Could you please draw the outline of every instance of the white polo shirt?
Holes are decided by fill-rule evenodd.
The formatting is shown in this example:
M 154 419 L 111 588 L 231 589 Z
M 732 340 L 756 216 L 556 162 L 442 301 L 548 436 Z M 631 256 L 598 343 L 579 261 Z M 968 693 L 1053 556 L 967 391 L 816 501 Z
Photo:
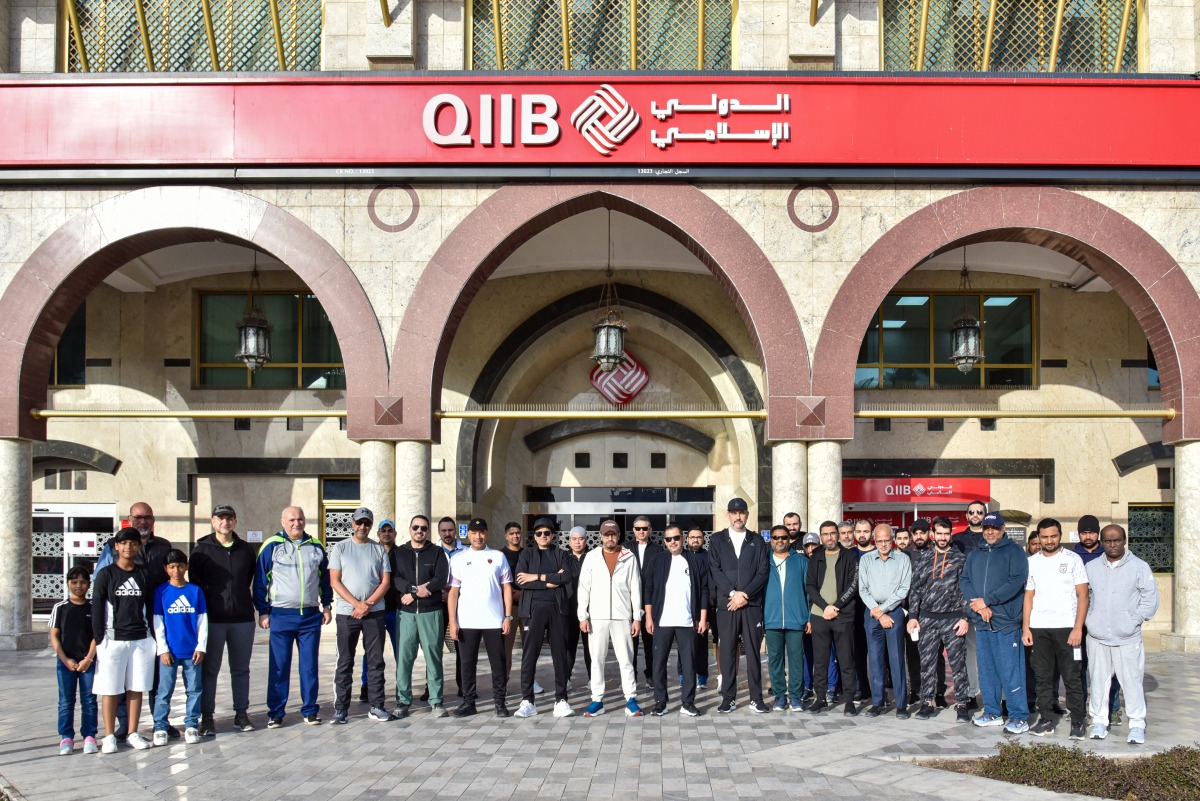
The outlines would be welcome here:
M 500 629 L 505 616 L 502 585 L 512 583 L 512 575 L 505 555 L 486 546 L 483 550 L 464 549 L 456 551 L 450 560 L 450 586 L 459 588 L 460 592 L 457 605 L 457 621 L 460 628 L 475 629 Z

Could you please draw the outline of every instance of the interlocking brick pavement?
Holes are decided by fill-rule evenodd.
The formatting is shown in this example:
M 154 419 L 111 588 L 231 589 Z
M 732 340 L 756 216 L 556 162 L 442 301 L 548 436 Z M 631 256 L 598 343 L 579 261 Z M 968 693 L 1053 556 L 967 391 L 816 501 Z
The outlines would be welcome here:
M 233 733 L 227 681 L 218 691 L 218 736 L 189 747 L 179 742 L 140 753 L 126 748 L 115 755 L 57 757 L 56 690 L 52 652 L 0 653 L 5 692 L 0 725 L 0 782 L 16 797 L 30 801 L 182 799 L 270 801 L 283 798 L 341 799 L 546 799 L 623 801 L 637 799 L 875 799 L 886 796 L 888 801 L 978 799 L 997 786 L 986 780 L 928 769 L 910 761 L 918 757 L 987 755 L 1001 738 L 996 730 L 956 724 L 950 709 L 931 721 L 847 718 L 836 712 L 754 715 L 747 710 L 743 686 L 738 710 L 728 716 L 716 714 L 715 674 L 697 700 L 704 717 L 688 718 L 677 715 L 678 688 L 671 687 L 671 713 L 664 717 L 625 718 L 613 662 L 608 666 L 607 714 L 596 719 L 551 717 L 552 695 L 539 696 L 539 716 L 529 720 L 494 718 L 486 696 L 475 718 L 435 720 L 419 702 L 408 720 L 381 724 L 366 719 L 367 705 L 353 702 L 349 725 L 308 727 L 299 722 L 297 685 L 284 729 L 265 730 L 266 632 L 260 632 L 253 659 L 251 717 L 259 728 L 250 733 Z M 1146 747 L 1127 746 L 1122 725 L 1104 741 L 1078 743 L 1083 748 L 1111 754 L 1143 753 L 1200 741 L 1195 699 L 1200 698 L 1200 656 L 1152 652 L 1147 658 L 1148 735 Z M 322 650 L 322 716 L 332 713 L 333 627 L 328 628 Z M 588 700 L 581 663 L 573 677 L 572 705 L 581 713 Z M 1041 790 L 1005 786 L 1006 799 L 1050 798 Z M 546 655 L 539 664 L 538 680 L 551 687 L 553 671 Z M 508 705 L 515 710 L 518 681 L 510 680 Z M 447 656 L 450 701 L 454 701 L 452 654 Z M 423 688 L 423 667 L 418 663 L 414 685 Z M 639 700 L 648 708 L 651 694 L 642 687 Z M 148 735 L 150 717 L 144 713 L 141 731 Z M 481 691 L 491 692 L 486 675 L 481 675 Z M 1053 739 L 1066 742 L 1065 723 Z M 181 709 L 181 684 L 175 709 Z

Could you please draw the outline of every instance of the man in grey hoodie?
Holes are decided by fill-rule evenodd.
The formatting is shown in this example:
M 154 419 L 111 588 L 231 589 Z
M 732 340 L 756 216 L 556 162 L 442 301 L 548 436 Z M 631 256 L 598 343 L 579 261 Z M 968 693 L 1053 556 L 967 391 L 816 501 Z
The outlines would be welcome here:
M 1128 743 L 1144 744 L 1146 709 L 1143 687 L 1145 657 L 1141 634 L 1142 623 L 1150 620 L 1158 609 L 1159 597 L 1153 574 L 1147 563 L 1126 549 L 1126 532 L 1120 525 L 1109 525 L 1102 528 L 1100 540 L 1106 557 L 1090 561 L 1085 567 L 1088 576 L 1090 596 L 1086 620 L 1089 682 L 1092 687 L 1107 687 L 1113 675 L 1117 677 L 1124 691 L 1129 722 Z M 1089 701 L 1092 725 L 1089 735 L 1092 739 L 1105 739 L 1109 720 L 1109 693 L 1092 692 Z

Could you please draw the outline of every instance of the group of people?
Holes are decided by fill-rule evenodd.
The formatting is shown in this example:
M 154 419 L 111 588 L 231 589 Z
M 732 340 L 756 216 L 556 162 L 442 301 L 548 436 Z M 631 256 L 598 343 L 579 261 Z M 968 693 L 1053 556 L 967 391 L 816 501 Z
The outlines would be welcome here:
M 897 530 L 885 523 L 827 521 L 806 535 L 799 514 L 791 513 L 764 538 L 747 528 L 748 504 L 736 497 L 727 506 L 728 526 L 706 538 L 701 527 L 666 526 L 660 545 L 651 541 L 651 520 L 637 517 L 628 542 L 614 518 L 600 523 L 600 548 L 588 550 L 586 530 L 576 527 L 560 549 L 553 519 L 538 518 L 527 548 L 521 524 L 505 524 L 503 548 L 492 549 L 485 519 L 469 520 L 465 547 L 453 518 L 441 518 L 435 534 L 426 515 L 412 517 L 403 545 L 391 520 L 376 521 L 364 506 L 352 513 L 353 535 L 328 548 L 307 532 L 304 510 L 290 506 L 281 514 L 281 530 L 257 548 L 236 534 L 236 511 L 224 504 L 213 509 L 212 534 L 197 541 L 190 557 L 153 533 L 153 511 L 140 502 L 97 561 L 92 603 L 86 598 L 92 577 L 80 566 L 68 573 L 69 596 L 51 614 L 51 642 L 58 657 L 60 754 L 74 750 L 74 707 L 80 698 L 84 753 L 115 752 L 121 740 L 138 749 L 215 735 L 216 682 L 227 653 L 236 731 L 249 731 L 249 662 L 257 626 L 269 630 L 267 728 L 282 727 L 289 698 L 292 657 L 297 654 L 303 723 L 320 725 L 318 660 L 322 626 L 335 621 L 337 644 L 333 725 L 349 721 L 359 640 L 363 649 L 359 696 L 377 722 L 411 715 L 416 656 L 425 656 L 425 694 L 433 717 L 478 714 L 477 666 L 481 645 L 489 657 L 494 713 L 504 718 L 516 630 L 522 629 L 519 718 L 538 715 L 536 665 L 547 643 L 553 667 L 553 716 L 572 717 L 570 678 L 582 643 L 590 697 L 584 716 L 604 715 L 605 669 L 610 647 L 616 656 L 625 715 L 644 715 L 638 696 L 638 652 L 655 717 L 667 714 L 675 674 L 681 715 L 697 716 L 696 691 L 708 687 L 710 639 L 716 644 L 718 714 L 737 707 L 739 655 L 743 655 L 751 712 L 804 711 L 818 715 L 839 704 L 847 715 L 879 716 L 891 704 L 899 718 L 935 716 L 952 690 L 958 720 L 1021 734 L 1049 735 L 1059 723 L 1058 683 L 1065 685 L 1071 738 L 1083 739 L 1087 712 L 1093 738 L 1105 738 L 1123 688 L 1131 743 L 1145 742 L 1141 625 L 1157 610 L 1158 594 L 1149 566 L 1126 549 L 1125 531 L 1088 515 L 1079 520 L 1079 546 L 1065 551 L 1059 521 L 1043 519 L 1024 550 L 1006 535 L 1003 518 L 976 502 L 967 509 L 968 528 L 956 534 L 942 517 Z M 443 661 L 446 642 L 453 643 L 459 704 L 447 710 Z M 181 667 L 187 696 L 182 735 L 170 723 L 171 696 Z M 396 665 L 394 707 L 387 709 L 384 649 L 390 639 Z M 150 741 L 137 732 L 143 694 L 152 694 L 154 729 Z M 764 641 L 773 705 L 767 706 L 762 679 Z M 97 696 L 106 734 L 97 744 Z

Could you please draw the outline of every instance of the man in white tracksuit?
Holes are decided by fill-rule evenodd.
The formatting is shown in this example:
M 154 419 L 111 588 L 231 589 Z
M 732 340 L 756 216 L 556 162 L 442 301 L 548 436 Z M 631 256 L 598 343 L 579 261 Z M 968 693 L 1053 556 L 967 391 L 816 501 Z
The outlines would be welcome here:
M 585 718 L 604 714 L 603 697 L 605 685 L 604 669 L 610 641 L 620 668 L 623 695 L 627 700 L 625 711 L 628 716 L 639 716 L 643 714 L 636 700 L 636 677 L 633 660 L 633 638 L 639 634 L 643 612 L 640 571 L 634 553 L 620 545 L 621 530 L 614 520 L 605 520 L 600 527 L 602 548 L 591 551 L 584 558 L 580 571 L 578 590 L 578 614 L 581 632 L 590 635 L 592 665 L 590 684 L 592 702 L 585 712 Z

